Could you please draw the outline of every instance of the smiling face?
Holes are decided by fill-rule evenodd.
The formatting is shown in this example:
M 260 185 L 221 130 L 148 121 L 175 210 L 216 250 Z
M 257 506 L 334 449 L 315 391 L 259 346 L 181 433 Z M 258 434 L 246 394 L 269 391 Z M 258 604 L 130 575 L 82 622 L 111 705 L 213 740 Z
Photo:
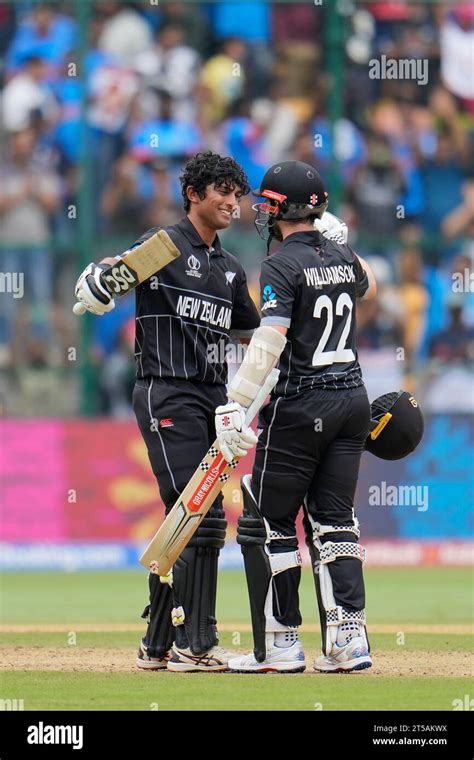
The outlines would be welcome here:
M 226 229 L 230 224 L 233 218 L 233 214 L 239 203 L 242 196 L 242 190 L 238 185 L 230 184 L 224 184 L 217 186 L 214 184 L 206 186 L 206 193 L 204 198 L 200 198 L 197 192 L 190 186 L 186 192 L 191 203 L 190 214 L 191 217 L 195 215 L 204 226 L 217 230 Z

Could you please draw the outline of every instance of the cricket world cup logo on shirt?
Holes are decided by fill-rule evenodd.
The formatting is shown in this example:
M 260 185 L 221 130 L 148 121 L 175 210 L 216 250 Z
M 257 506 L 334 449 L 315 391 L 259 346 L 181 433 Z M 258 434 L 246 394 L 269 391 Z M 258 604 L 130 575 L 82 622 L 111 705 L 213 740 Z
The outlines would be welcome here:
M 202 275 L 199 271 L 201 264 L 199 260 L 193 255 L 190 255 L 187 261 L 189 269 L 186 271 L 186 275 L 194 277 L 201 278 Z

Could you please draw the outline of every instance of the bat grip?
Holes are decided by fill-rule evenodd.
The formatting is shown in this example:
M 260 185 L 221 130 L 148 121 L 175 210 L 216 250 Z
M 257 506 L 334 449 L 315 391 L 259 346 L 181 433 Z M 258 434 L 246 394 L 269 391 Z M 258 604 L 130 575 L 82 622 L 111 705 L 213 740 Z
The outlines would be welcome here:
M 252 403 L 248 408 L 246 413 L 245 420 L 246 424 L 250 425 L 253 420 L 258 413 L 267 396 L 277 384 L 280 373 L 278 369 L 274 368 L 269 374 L 257 395 Z
M 77 302 L 74 306 L 73 309 L 73 313 L 78 316 L 82 315 L 85 313 L 86 309 L 82 303 Z

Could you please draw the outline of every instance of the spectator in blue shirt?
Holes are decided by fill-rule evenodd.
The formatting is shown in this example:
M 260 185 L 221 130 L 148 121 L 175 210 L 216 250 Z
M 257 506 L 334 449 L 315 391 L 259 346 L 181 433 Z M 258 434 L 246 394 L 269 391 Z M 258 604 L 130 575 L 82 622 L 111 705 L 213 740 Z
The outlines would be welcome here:
M 269 3 L 265 0 L 258 2 L 229 2 L 215 3 L 212 12 L 214 33 L 218 40 L 236 37 L 248 44 L 250 57 L 249 64 L 249 70 L 252 74 L 249 83 L 249 93 L 251 97 L 258 97 L 263 95 L 267 88 L 270 68 L 272 60 L 270 40 L 271 36 L 271 20 Z
M 270 39 L 270 16 L 269 3 L 265 0 L 259 2 L 230 2 L 216 3 L 212 10 L 214 35 L 219 39 L 231 37 L 239 37 L 248 42 L 261 42 L 268 43 Z
M 268 162 L 264 150 L 265 146 L 261 129 L 251 119 L 249 113 L 249 103 L 243 100 L 239 100 L 230 107 L 228 119 L 222 124 L 221 133 L 221 138 L 223 142 L 222 150 L 224 154 L 232 156 L 244 169 L 248 177 L 251 187 L 258 187 Z
M 70 18 L 55 11 L 51 4 L 41 2 L 32 12 L 18 27 L 7 54 L 6 59 L 6 69 L 8 74 L 14 73 L 20 69 L 25 58 L 31 55 L 39 56 L 49 65 L 49 79 L 54 80 L 58 74 L 61 66 L 68 52 L 75 47 L 77 40 L 77 30 L 75 22 Z
M 421 220 L 425 233 L 430 236 L 439 236 L 441 225 L 444 217 L 462 202 L 463 170 L 453 148 L 448 134 L 439 134 L 436 155 L 424 164 L 421 171 L 425 195 L 425 209 L 422 215 Z
M 160 118 L 142 122 L 133 129 L 129 139 L 129 146 L 134 156 L 140 160 L 147 160 L 162 156 L 176 161 L 180 161 L 197 152 L 201 145 L 201 137 L 196 127 L 192 124 L 176 118 L 172 114 L 173 99 L 167 92 L 161 92 Z

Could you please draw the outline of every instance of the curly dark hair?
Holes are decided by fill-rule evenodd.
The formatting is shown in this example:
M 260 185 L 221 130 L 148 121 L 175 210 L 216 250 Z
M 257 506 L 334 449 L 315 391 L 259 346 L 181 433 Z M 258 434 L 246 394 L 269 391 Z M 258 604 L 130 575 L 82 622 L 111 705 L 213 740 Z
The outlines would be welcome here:
M 243 195 L 247 195 L 250 191 L 248 179 L 244 171 L 238 163 L 231 157 L 223 157 L 210 151 L 198 153 L 188 161 L 180 178 L 185 211 L 188 212 L 191 204 L 186 194 L 187 187 L 192 186 L 201 199 L 205 198 L 207 186 L 213 184 L 217 187 L 225 187 L 231 189 L 238 185 Z

